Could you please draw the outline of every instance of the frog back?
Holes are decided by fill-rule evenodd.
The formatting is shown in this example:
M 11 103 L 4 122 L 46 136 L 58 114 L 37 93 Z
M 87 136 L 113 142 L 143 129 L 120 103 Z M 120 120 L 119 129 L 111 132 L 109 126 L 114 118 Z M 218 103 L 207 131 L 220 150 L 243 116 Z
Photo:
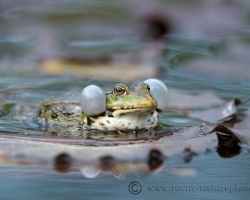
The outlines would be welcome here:
M 66 94 L 60 97 L 51 98 L 47 100 L 46 100 L 39 106 L 37 114 L 36 121 L 41 127 L 43 129 L 50 129 L 55 130 L 64 128 L 79 124 L 83 121 L 84 117 L 84 114 L 80 106 L 80 94 L 76 93 L 72 94 L 73 93 L 66 93 Z

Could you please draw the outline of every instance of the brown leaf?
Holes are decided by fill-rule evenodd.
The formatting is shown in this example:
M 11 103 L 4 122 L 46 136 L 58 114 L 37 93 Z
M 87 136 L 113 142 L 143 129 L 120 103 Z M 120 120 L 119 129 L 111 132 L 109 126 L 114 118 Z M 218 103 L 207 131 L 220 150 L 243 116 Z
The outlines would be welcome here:
M 223 125 L 219 125 L 215 127 L 211 132 L 216 132 L 218 138 L 219 144 L 217 151 L 220 154 L 218 155 L 223 155 L 226 157 L 231 157 L 241 153 L 242 149 L 241 147 L 245 147 L 249 152 L 250 153 L 249 149 L 250 145 L 250 130 L 242 129 L 231 129 Z
M 243 129 L 250 130 L 250 109 L 248 110 L 241 115 L 243 115 L 241 121 L 236 123 L 233 128 L 238 129 Z

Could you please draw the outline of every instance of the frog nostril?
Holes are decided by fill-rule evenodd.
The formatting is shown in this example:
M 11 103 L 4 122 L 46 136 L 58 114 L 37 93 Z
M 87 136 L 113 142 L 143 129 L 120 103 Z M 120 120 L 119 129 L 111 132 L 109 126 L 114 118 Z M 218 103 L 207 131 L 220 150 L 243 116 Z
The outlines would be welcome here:
M 66 112 L 64 115 L 67 117 L 68 117 L 72 114 L 70 112 Z

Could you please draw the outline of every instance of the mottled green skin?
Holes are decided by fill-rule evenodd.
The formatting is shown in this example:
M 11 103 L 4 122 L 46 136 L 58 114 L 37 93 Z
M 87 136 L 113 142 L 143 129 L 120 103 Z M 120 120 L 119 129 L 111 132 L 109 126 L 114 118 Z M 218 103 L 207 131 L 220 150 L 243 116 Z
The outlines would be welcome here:
M 44 129 L 57 129 L 61 126 L 66 127 L 74 125 L 82 125 L 84 124 L 92 126 L 88 122 L 88 116 L 85 116 L 80 107 L 80 94 L 68 94 L 56 99 L 51 99 L 42 103 L 39 108 L 38 113 L 36 120 Z M 121 110 L 126 113 L 126 110 L 137 109 L 154 109 L 157 107 L 157 103 L 153 97 L 151 96 L 149 88 L 147 84 L 141 83 L 136 84 L 134 87 L 130 88 L 126 85 L 121 83 L 117 84 L 112 92 L 106 92 L 106 105 L 107 111 L 105 114 L 101 113 L 100 118 L 106 117 L 109 118 L 114 111 Z M 123 94 L 118 94 L 114 89 L 121 86 L 125 89 Z M 90 119 L 93 121 L 98 121 L 99 116 L 93 116 L 95 117 Z
M 43 102 L 39 107 L 35 121 L 35 122 L 39 124 L 41 129 L 44 130 L 50 130 L 55 131 L 63 129 L 65 127 L 70 127 L 82 122 L 85 116 L 81 109 L 79 101 L 80 96 L 81 95 L 77 94 L 68 93 L 58 98 L 52 98 Z

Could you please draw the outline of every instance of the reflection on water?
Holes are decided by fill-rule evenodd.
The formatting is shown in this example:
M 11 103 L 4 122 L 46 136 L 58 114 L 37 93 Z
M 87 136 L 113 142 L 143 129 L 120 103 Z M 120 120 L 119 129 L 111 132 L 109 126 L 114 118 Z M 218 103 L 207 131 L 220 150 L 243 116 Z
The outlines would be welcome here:
M 53 166 L 53 169 L 62 173 L 68 173 L 75 168 L 78 168 L 86 178 L 96 178 L 107 172 L 117 178 L 134 177 L 142 177 L 155 172 L 160 172 L 164 167 L 164 162 L 172 158 L 178 157 L 186 163 L 190 163 L 195 157 L 199 155 L 201 150 L 194 149 L 200 146 L 204 146 L 205 152 L 214 151 L 216 146 L 219 157 L 228 159 L 245 152 L 246 147 L 242 148 L 243 140 L 224 125 L 219 125 L 210 132 L 216 132 L 218 140 L 215 145 L 210 146 L 209 143 L 216 142 L 213 140 L 205 142 L 200 140 L 196 132 L 193 139 L 199 145 L 195 147 L 189 146 L 179 150 L 175 146 L 182 145 L 181 141 L 171 139 L 172 132 L 167 132 L 163 129 L 156 132 L 156 137 L 137 138 L 119 137 L 110 137 L 107 133 L 104 138 L 96 137 L 98 138 L 72 139 L 67 138 L 63 139 L 55 137 L 38 137 L 33 135 L 32 137 L 9 135 L 0 135 L 2 145 L 0 163 L 15 163 L 23 165 L 32 165 L 37 164 L 47 166 Z M 174 174 L 180 176 L 197 174 L 190 171 L 185 172 L 181 170 L 175 170 Z M 188 138 L 189 134 L 187 130 L 186 133 L 181 133 L 186 137 L 186 141 L 192 144 Z M 175 151 L 173 155 L 167 153 L 167 151 Z M 138 132 L 133 134 L 138 137 Z M 173 134 L 175 138 L 179 136 Z M 169 140 L 170 142 L 165 142 Z
M 16 198 L 25 199 L 29 198 L 42 199 L 53 196 L 53 199 L 72 198 L 72 191 L 74 194 L 74 199 L 82 199 L 84 195 L 88 194 L 90 199 L 102 198 L 103 199 L 110 199 L 110 196 L 119 199 L 136 198 L 151 199 L 157 197 L 167 196 L 170 198 L 197 198 L 210 199 L 227 195 L 227 199 L 233 199 L 238 198 L 247 199 L 250 191 L 213 191 L 208 189 L 208 187 L 244 187 L 249 186 L 249 182 L 248 177 L 250 176 L 248 168 L 249 167 L 248 160 L 249 154 L 245 152 L 241 156 L 230 159 L 219 159 L 216 154 L 201 155 L 194 158 L 193 162 L 185 164 L 178 159 L 170 159 L 161 171 L 161 173 L 156 173 L 143 179 L 134 177 L 125 179 L 110 179 L 108 175 L 104 172 L 95 179 L 88 179 L 84 178 L 79 170 L 75 169 L 69 173 L 64 174 L 58 173 L 46 167 L 36 166 L 1 165 L 1 197 L 8 196 L 11 200 Z M 140 183 L 142 187 L 141 193 L 136 196 L 132 195 L 128 190 L 128 186 L 132 181 L 136 181 Z M 175 169 L 181 171 L 191 169 L 196 170 L 197 176 L 175 176 Z M 153 192 L 148 190 L 148 187 L 175 187 L 176 189 L 170 192 L 164 191 Z M 194 186 L 199 188 L 194 191 L 182 191 L 178 188 L 186 186 Z M 236 170 L 236 166 L 240 166 L 240 170 Z M 224 170 L 218 174 L 218 169 Z M 205 188 L 200 191 L 200 187 Z M 16 192 L 12 192 L 14 188 Z
M 82 164 L 78 166 L 80 170 L 84 177 L 89 178 L 95 178 L 103 171 L 107 171 L 112 173 L 114 177 L 119 178 L 124 178 L 129 176 L 142 177 L 147 175 L 157 170 L 163 166 L 164 160 L 164 159 L 160 151 L 159 151 L 155 149 L 151 150 L 148 156 L 147 162 L 145 163 L 137 161 L 138 162 L 117 162 L 114 157 L 109 156 L 105 156 L 100 158 L 100 162 L 97 164 Z M 69 155 L 65 154 L 60 154 L 55 158 L 54 163 L 54 169 L 59 172 L 63 173 L 71 171 L 73 165 L 73 161 Z

